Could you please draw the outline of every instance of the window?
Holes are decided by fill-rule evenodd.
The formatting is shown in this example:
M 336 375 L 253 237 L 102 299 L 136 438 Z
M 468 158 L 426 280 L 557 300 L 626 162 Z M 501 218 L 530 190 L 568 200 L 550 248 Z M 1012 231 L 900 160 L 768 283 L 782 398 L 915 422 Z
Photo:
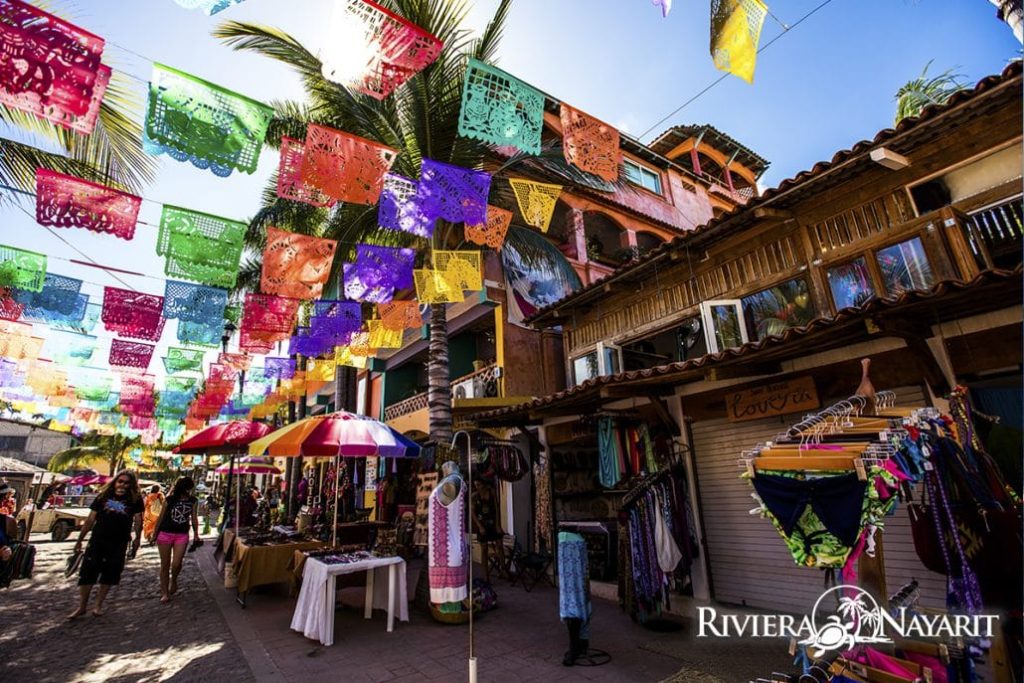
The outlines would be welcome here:
M 596 350 L 582 356 L 578 357 L 573 360 L 573 384 L 577 385 L 583 382 L 598 376 L 598 355 Z
M 622 351 L 620 347 L 602 342 L 598 344 L 595 350 L 572 360 L 573 383 L 576 385 L 599 376 L 615 374 L 621 371 L 622 365 Z
M 726 349 L 740 346 L 748 341 L 747 332 L 740 300 L 716 300 L 701 303 L 701 312 L 710 353 L 716 353 Z
M 625 173 L 628 180 L 633 183 L 658 194 L 662 194 L 661 177 L 659 173 L 628 159 L 623 159 L 624 163 Z
M 887 292 L 891 297 L 910 290 L 919 289 L 928 289 L 935 283 L 935 277 L 919 237 L 913 239 L 879 250 L 876 257 Z
M 826 274 L 835 304 L 836 310 L 860 306 L 876 296 L 864 257 L 860 257 L 849 263 L 829 269 Z
M 26 452 L 28 436 L 18 436 L 0 435 L 0 451 L 17 452 Z
M 777 336 L 783 334 L 788 328 L 806 325 L 814 318 L 814 312 L 806 280 L 798 278 L 754 294 L 743 299 L 743 311 L 749 326 L 748 335 L 755 339 L 762 339 L 768 336 Z

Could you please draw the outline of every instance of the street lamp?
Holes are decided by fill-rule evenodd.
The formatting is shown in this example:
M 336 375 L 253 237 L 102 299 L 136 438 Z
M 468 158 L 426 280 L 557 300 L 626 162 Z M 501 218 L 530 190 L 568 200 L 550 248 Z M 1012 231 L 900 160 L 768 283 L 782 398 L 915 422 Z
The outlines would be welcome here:
M 231 337 L 238 328 L 230 321 L 226 321 L 224 328 L 224 333 L 221 338 L 223 352 L 227 354 L 227 345 Z

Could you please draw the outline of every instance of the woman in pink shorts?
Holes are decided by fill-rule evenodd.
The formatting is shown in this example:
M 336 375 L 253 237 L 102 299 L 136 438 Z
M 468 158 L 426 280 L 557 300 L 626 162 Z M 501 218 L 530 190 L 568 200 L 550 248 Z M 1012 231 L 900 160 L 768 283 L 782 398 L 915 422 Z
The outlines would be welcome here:
M 164 504 L 161 516 L 156 526 L 156 541 L 161 560 L 160 577 L 161 602 L 168 603 L 177 589 L 177 580 L 188 544 L 190 525 L 195 539 L 199 539 L 198 520 L 198 501 L 192 494 L 194 483 L 190 477 L 180 477 L 174 485 Z

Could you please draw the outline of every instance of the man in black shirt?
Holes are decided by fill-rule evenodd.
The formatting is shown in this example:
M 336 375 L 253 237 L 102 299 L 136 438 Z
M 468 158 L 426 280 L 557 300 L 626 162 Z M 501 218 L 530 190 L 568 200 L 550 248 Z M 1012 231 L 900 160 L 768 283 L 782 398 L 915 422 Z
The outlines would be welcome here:
M 78 607 L 68 618 L 73 619 L 85 614 L 93 585 L 100 583 L 96 602 L 92 611 L 95 616 L 103 615 L 103 605 L 110 587 L 118 584 L 126 559 L 134 557 L 138 550 L 141 538 L 143 503 L 136 476 L 132 471 L 119 472 L 102 490 L 90 506 L 91 512 L 84 525 L 75 546 L 75 553 L 81 552 L 84 537 L 92 530 L 92 535 L 86 548 L 79 574 L 80 603 Z M 130 555 L 127 549 L 135 528 Z

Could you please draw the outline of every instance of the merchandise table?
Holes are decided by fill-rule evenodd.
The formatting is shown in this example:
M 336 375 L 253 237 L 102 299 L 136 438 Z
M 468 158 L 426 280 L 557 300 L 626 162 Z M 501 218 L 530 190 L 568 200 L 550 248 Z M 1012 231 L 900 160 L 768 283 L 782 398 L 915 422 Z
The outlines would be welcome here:
M 374 608 L 387 610 L 387 632 L 392 632 L 397 600 L 398 618 L 402 621 L 409 621 L 408 610 L 406 568 L 405 560 L 400 557 L 372 557 L 364 560 L 340 564 L 327 564 L 315 558 L 307 559 L 303 567 L 303 581 L 291 625 L 291 629 L 301 632 L 308 638 L 319 640 L 323 645 L 332 645 L 334 641 L 334 617 L 336 601 L 336 580 L 339 575 L 367 571 L 364 607 L 364 618 L 370 619 Z
M 323 547 L 326 543 L 319 541 L 303 541 L 251 546 L 245 543 L 244 539 L 234 537 L 233 531 L 225 531 L 224 546 L 232 549 L 231 563 L 234 573 L 237 578 L 237 589 L 240 603 L 245 607 L 245 596 L 252 587 L 270 584 L 290 582 L 291 575 L 289 566 L 296 551 L 313 550 Z

